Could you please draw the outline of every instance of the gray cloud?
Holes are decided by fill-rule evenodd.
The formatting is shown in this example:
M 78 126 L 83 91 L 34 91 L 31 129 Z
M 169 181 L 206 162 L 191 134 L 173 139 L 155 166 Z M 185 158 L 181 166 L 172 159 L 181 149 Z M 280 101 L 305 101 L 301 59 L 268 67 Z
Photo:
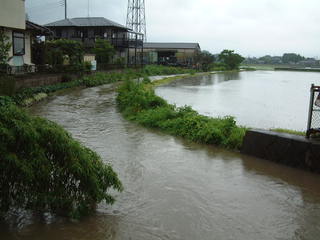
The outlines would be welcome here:
M 320 55 L 320 47 L 319 43 L 320 33 L 318 25 L 320 18 L 318 11 L 320 4 L 319 0 L 209 0 L 146 0 L 147 32 L 149 41 L 164 41 L 199 42 L 202 48 L 215 53 L 227 48 L 236 50 L 245 56 L 259 56 L 267 54 L 280 55 L 285 52 L 295 52 L 312 57 Z M 59 7 L 58 0 L 27 0 L 27 6 L 28 12 L 32 20 L 42 24 L 64 18 L 63 8 Z M 90 16 L 102 16 L 118 22 L 124 24 L 126 19 L 127 0 L 90 0 Z M 87 16 L 87 0 L 69 0 L 69 17 Z

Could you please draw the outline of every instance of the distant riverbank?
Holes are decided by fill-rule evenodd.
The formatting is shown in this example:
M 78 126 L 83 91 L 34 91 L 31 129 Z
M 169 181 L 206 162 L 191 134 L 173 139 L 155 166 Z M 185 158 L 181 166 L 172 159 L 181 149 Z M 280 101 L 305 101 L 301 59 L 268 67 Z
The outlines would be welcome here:
M 245 64 L 240 67 L 242 68 L 252 68 L 256 70 L 263 70 L 267 71 L 267 70 L 271 71 L 275 70 L 292 71 L 296 71 L 315 72 L 320 72 L 320 67 L 318 68 L 312 67 L 306 67 L 293 65 L 277 64 Z

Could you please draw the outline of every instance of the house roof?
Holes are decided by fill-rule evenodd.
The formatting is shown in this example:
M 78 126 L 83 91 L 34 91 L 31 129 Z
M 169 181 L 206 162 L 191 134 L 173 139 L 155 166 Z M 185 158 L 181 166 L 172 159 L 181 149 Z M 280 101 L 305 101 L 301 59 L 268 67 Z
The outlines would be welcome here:
M 53 32 L 49 29 L 48 28 L 37 24 L 27 20 L 26 23 L 26 29 L 29 30 L 33 31 L 40 35 L 48 36 L 49 35 L 53 35 Z
M 174 43 L 176 42 L 169 43 L 151 42 L 147 42 L 145 43 L 144 44 L 144 48 L 159 49 L 200 49 L 200 47 L 199 43 Z
M 101 27 L 103 26 L 120 28 L 124 29 L 128 29 L 128 28 L 122 25 L 112 21 L 103 17 L 86 17 L 82 18 L 74 18 L 61 20 L 44 25 L 47 27 L 68 27 L 72 26 L 77 27 Z

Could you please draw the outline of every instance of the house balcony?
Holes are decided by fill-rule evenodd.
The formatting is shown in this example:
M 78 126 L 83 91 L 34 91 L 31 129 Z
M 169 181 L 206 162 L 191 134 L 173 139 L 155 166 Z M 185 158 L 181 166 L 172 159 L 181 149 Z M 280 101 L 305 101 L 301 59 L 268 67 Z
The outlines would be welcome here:
M 143 41 L 138 39 L 124 38 L 100 38 L 102 37 L 98 38 L 101 39 L 108 40 L 116 49 L 131 48 L 136 48 L 134 47 L 141 48 L 143 45 Z M 71 37 L 70 40 L 80 41 L 83 42 L 85 48 L 93 48 L 95 44 L 97 38 L 93 37 L 89 38 L 73 37 Z

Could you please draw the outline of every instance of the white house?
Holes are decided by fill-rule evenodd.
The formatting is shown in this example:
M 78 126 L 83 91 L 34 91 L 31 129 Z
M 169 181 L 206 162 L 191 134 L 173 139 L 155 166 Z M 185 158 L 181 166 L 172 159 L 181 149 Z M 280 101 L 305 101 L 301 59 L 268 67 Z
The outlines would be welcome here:
M 25 64 L 30 65 L 32 64 L 31 59 L 31 53 L 32 35 L 46 35 L 51 31 L 46 28 L 26 20 L 25 4 L 25 0 L 1 0 L 0 15 L 0 29 L 7 35 L 12 46 L 9 52 L 9 60 L 8 64 L 12 66 L 17 66 L 17 67 L 25 65 Z

